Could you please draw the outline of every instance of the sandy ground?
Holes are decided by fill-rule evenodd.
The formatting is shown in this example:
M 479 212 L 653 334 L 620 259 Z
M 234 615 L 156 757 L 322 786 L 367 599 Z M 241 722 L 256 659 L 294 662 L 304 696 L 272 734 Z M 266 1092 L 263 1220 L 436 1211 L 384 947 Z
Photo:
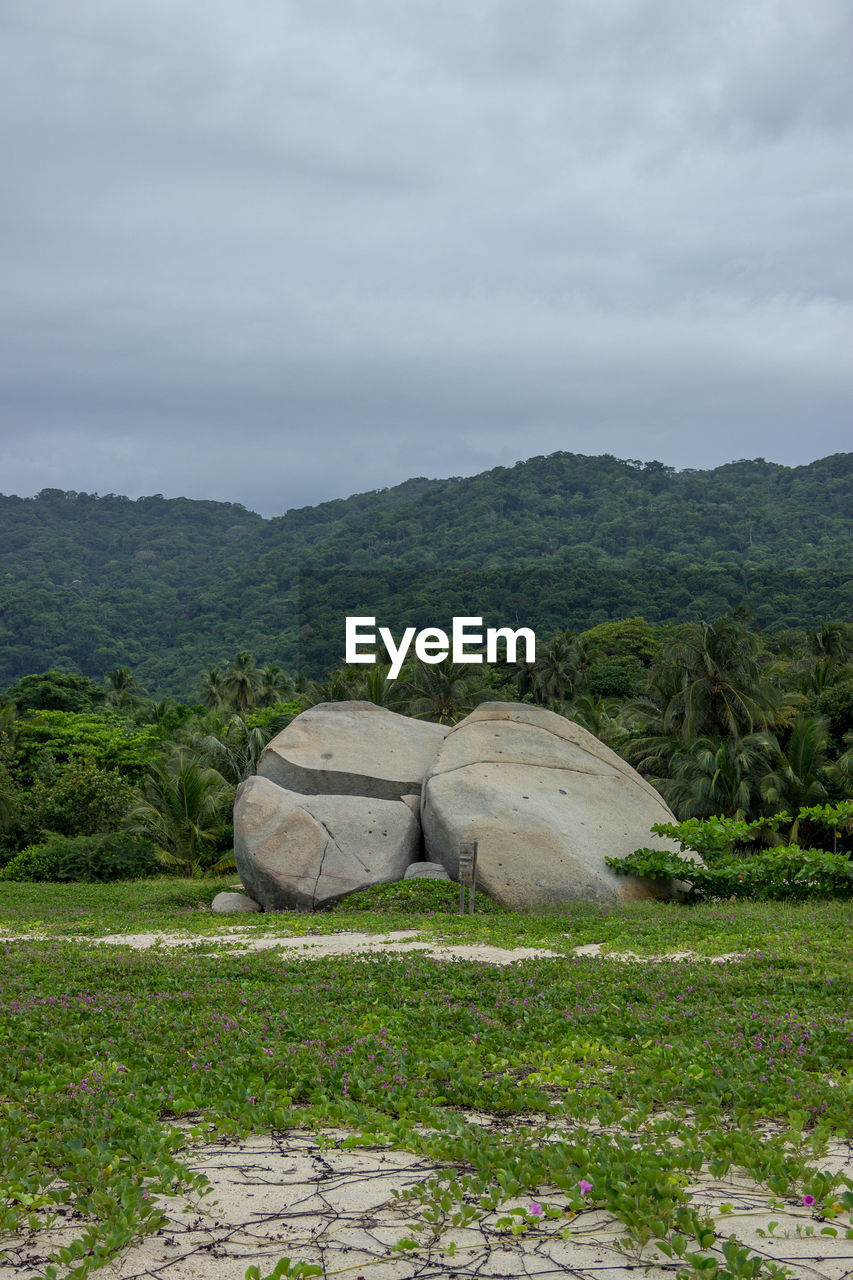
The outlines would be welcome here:
M 467 959 L 502 965 L 539 957 L 563 958 L 563 952 L 539 948 L 523 948 L 507 949 L 486 944 L 446 944 L 422 940 L 417 930 L 398 930 L 384 934 L 348 932 L 294 936 L 260 935 L 243 926 L 230 926 L 223 932 L 211 935 L 146 932 L 97 936 L 65 935 L 69 940 L 95 945 L 119 945 L 137 949 L 185 947 L 219 945 L 232 954 L 249 954 L 254 951 L 281 949 L 292 951 L 306 958 L 373 952 L 400 953 L 416 951 L 442 959 Z M 604 943 L 588 943 L 570 949 L 574 955 L 603 958 L 626 962 L 646 962 L 662 959 L 678 961 L 708 960 L 712 963 L 724 963 L 742 958 L 740 953 L 727 953 L 712 957 L 701 956 L 689 951 L 678 951 L 655 956 L 640 956 L 632 952 L 609 952 Z M 43 936 L 35 933 L 8 934 L 0 930 L 0 941 L 30 940 Z
M 434 1280 L 566 1276 L 581 1280 L 626 1280 L 644 1275 L 650 1280 L 673 1280 L 675 1265 L 646 1251 L 640 1258 L 620 1249 L 618 1226 L 601 1209 L 545 1221 L 516 1236 L 495 1224 L 513 1204 L 529 1210 L 530 1201 L 515 1201 L 466 1228 L 448 1231 L 430 1242 L 418 1229 L 412 1208 L 394 1197 L 433 1173 L 432 1167 L 409 1153 L 385 1149 L 346 1149 L 342 1133 L 319 1137 L 297 1129 L 235 1143 L 216 1142 L 193 1149 L 191 1163 L 210 1180 L 211 1193 L 203 1198 L 163 1200 L 169 1223 L 96 1273 L 106 1280 L 243 1280 L 247 1267 L 255 1263 L 265 1278 L 281 1257 L 322 1265 L 324 1277 L 342 1276 L 354 1280 Z M 851 1276 L 853 1241 L 819 1236 L 821 1227 L 800 1204 L 769 1208 L 767 1193 L 743 1179 L 700 1179 L 688 1189 L 696 1205 L 717 1216 L 723 1203 L 733 1208 L 718 1220 L 715 1254 L 732 1230 L 759 1255 L 788 1266 L 797 1280 L 842 1280 Z M 48 1230 L 14 1243 L 0 1267 L 0 1280 L 27 1280 L 40 1274 L 50 1252 L 78 1236 L 84 1223 L 60 1216 Z M 822 1165 L 853 1171 L 853 1147 L 839 1144 Z M 392 1248 L 399 1239 L 418 1236 L 423 1247 L 403 1254 Z M 542 1188 L 537 1202 L 560 1208 L 566 1202 Z M 760 1235 L 772 1219 L 778 1224 L 771 1235 Z M 478 1116 L 471 1123 L 490 1123 L 490 1117 Z
M 602 1210 L 538 1221 L 518 1236 L 495 1224 L 513 1205 L 527 1209 L 530 1201 L 515 1201 L 470 1226 L 428 1240 L 417 1228 L 417 1211 L 395 1197 L 436 1170 L 410 1152 L 344 1147 L 344 1133 L 321 1136 L 294 1129 L 235 1143 L 215 1142 L 190 1148 L 187 1159 L 212 1185 L 207 1197 L 162 1201 L 170 1222 L 97 1273 L 106 1280 L 242 1280 L 253 1263 L 265 1278 L 281 1257 L 322 1265 L 324 1277 L 342 1276 L 348 1280 L 515 1280 L 519 1277 L 569 1276 L 579 1280 L 673 1280 L 678 1265 L 647 1251 L 639 1258 L 620 1249 L 618 1226 Z M 853 1241 L 819 1235 L 822 1227 L 798 1201 L 771 1208 L 769 1193 L 737 1177 L 720 1182 L 701 1175 L 688 1190 L 696 1205 L 717 1217 L 717 1252 L 732 1230 L 758 1254 L 787 1266 L 798 1280 L 852 1280 Z M 526 948 L 509 951 L 486 945 L 446 946 L 419 941 L 415 931 L 397 931 L 384 936 L 353 933 L 302 937 L 256 936 L 237 925 L 213 938 L 152 933 L 78 939 L 91 944 L 150 948 L 216 943 L 232 954 L 280 947 L 307 957 L 416 950 L 444 959 L 467 958 L 501 964 L 557 952 Z M 86 1223 L 68 1213 L 34 1236 L 3 1242 L 7 1254 L 0 1264 L 0 1280 L 36 1280 L 52 1251 L 78 1237 Z M 837 1143 L 820 1167 L 853 1173 L 853 1143 Z M 640 959 L 627 953 L 601 955 L 601 943 L 574 948 L 576 954 L 616 960 Z M 399 1239 L 414 1236 L 422 1243 L 418 1251 L 401 1253 L 392 1248 Z M 536 1201 L 562 1209 L 564 1200 L 542 1187 Z M 485 1115 L 470 1116 L 471 1124 L 507 1124 Z M 666 958 L 688 961 L 699 958 L 682 951 Z M 736 953 L 712 958 L 717 962 L 737 961 Z M 732 1205 L 733 1212 L 718 1217 L 722 1204 Z

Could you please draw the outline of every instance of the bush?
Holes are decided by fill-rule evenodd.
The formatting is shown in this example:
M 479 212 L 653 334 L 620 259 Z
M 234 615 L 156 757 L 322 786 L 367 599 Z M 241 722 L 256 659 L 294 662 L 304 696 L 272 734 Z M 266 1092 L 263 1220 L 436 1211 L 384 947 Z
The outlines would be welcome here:
M 644 675 L 644 669 L 640 661 L 632 655 L 616 657 L 607 657 L 594 662 L 588 672 L 584 683 L 587 691 L 594 696 L 602 697 L 629 698 L 635 697 L 641 686 Z
M 118 709 L 111 708 L 85 713 L 75 713 L 53 710 L 39 710 L 31 712 L 17 721 L 15 743 L 16 769 L 20 783 L 27 785 L 39 775 L 43 767 L 61 769 L 83 762 L 104 771 L 116 770 L 127 781 L 137 783 L 161 747 L 159 726 L 139 725 Z
M 759 840 L 771 838 L 780 825 L 789 825 L 792 819 L 787 812 L 780 812 L 770 818 L 762 818 L 752 822 L 741 819 L 718 816 L 706 818 L 689 818 L 676 823 L 664 823 L 654 824 L 651 829 L 654 833 L 678 842 L 682 851 L 689 849 L 697 853 L 706 865 L 714 866 L 728 857 L 742 854 Z
M 70 837 L 85 836 L 114 831 L 121 826 L 133 799 L 133 790 L 117 771 L 102 769 L 90 761 L 76 759 L 59 766 L 47 761 L 40 774 L 21 798 L 19 821 L 24 840 L 34 843 L 39 841 L 43 833 L 55 833 Z
M 137 878 L 160 873 L 151 844 L 123 832 L 110 832 L 97 835 L 70 837 L 59 834 L 50 834 L 37 844 L 31 844 L 15 855 L 0 872 L 0 880 L 55 882 L 103 882 Z
M 853 860 L 836 846 L 839 834 L 853 822 L 853 802 L 842 802 L 838 804 L 799 809 L 798 821 L 807 819 L 833 833 L 833 851 L 782 844 L 752 852 L 743 852 L 748 843 L 791 822 L 790 814 L 782 813 L 750 823 L 732 818 L 689 819 L 678 824 L 655 824 L 651 831 L 678 841 L 682 850 L 692 849 L 704 859 L 698 864 L 668 851 L 644 847 L 623 859 L 607 858 L 607 865 L 618 874 L 629 874 L 667 881 L 678 880 L 689 886 L 685 895 L 689 901 L 739 897 L 763 900 L 801 900 L 809 898 L 853 897 Z
M 378 886 L 352 893 L 324 910 L 344 912 L 366 912 L 420 914 L 427 913 L 454 914 L 459 912 L 459 885 L 440 880 L 410 879 Z M 499 913 L 506 910 L 477 890 L 474 899 L 474 908 L 477 913 Z
M 688 861 L 678 855 L 650 848 L 640 848 L 624 859 L 606 859 L 608 865 L 618 874 L 630 874 L 669 881 L 677 880 L 689 886 L 685 894 L 686 900 L 694 902 L 716 899 L 745 898 L 760 900 L 803 900 L 813 898 L 853 898 L 853 862 L 844 854 L 789 845 L 767 850 L 750 857 L 729 857 L 710 867 Z

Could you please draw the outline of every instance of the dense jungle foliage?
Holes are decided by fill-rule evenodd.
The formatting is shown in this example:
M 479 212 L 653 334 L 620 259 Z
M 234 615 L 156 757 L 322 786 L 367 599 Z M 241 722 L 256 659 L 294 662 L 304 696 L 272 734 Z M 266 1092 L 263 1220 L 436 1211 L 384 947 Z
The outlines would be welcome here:
M 195 704 L 150 699 L 129 667 L 113 668 L 100 684 L 73 673 L 53 671 L 25 676 L 7 689 L 0 707 L 0 872 L 3 879 L 100 880 L 148 874 L 159 867 L 195 877 L 231 868 L 231 811 L 236 785 L 253 772 L 266 741 L 302 710 L 319 702 L 360 698 L 418 718 L 455 724 L 483 700 L 529 701 L 577 722 L 626 758 L 660 790 L 681 821 L 726 817 L 728 853 L 757 855 L 764 846 L 785 847 L 789 876 L 820 875 L 832 891 L 849 881 L 847 864 L 798 862 L 799 852 L 819 849 L 845 860 L 853 841 L 853 625 L 829 620 L 810 630 L 763 635 L 742 610 L 715 620 L 654 626 L 640 616 L 599 625 L 579 634 L 563 631 L 541 646 L 535 666 L 426 664 L 410 658 L 395 681 L 387 679 L 388 666 L 337 668 L 323 682 L 291 677 L 276 666 L 259 667 L 251 651 L 242 650 L 227 663 L 198 673 Z M 772 858 L 756 894 L 776 879 Z M 720 828 L 709 828 L 701 838 L 717 840 Z M 832 809 L 827 846 L 827 807 Z
M 487 625 L 529 625 L 543 638 L 641 613 L 651 624 L 712 618 L 745 604 L 765 631 L 815 627 L 822 618 L 853 616 L 852 454 L 839 454 L 796 469 L 759 460 L 735 462 L 709 471 L 676 471 L 662 464 L 558 453 L 462 479 L 421 480 L 264 519 L 238 505 L 155 496 L 132 500 L 49 489 L 30 499 L 0 496 L 0 689 L 31 673 L 57 668 L 99 680 L 105 669 L 128 665 L 153 696 L 192 699 L 199 670 L 238 650 L 250 649 L 259 661 L 318 678 L 343 660 L 343 616 L 367 613 L 397 632 L 405 625 L 447 625 L 454 614 L 482 615 Z

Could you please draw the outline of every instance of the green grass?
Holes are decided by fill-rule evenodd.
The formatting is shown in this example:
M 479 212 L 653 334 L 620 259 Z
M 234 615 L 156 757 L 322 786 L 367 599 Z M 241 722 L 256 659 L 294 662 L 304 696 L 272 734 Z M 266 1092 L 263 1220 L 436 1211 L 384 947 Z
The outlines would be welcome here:
M 685 949 L 704 955 L 768 950 L 794 957 L 816 947 L 824 963 L 844 962 L 850 958 L 851 906 L 843 902 L 786 903 L 750 902 L 701 904 L 690 907 L 668 901 L 642 901 L 609 908 L 579 904 L 549 911 L 510 913 L 477 893 L 475 915 L 458 916 L 458 886 L 441 882 L 413 881 L 383 886 L 345 898 L 332 909 L 314 913 L 293 911 L 254 915 L 216 916 L 208 909 L 215 894 L 235 884 L 234 874 L 215 880 L 183 880 L 169 877 L 105 884 L 0 883 L 0 930 L 17 933 L 36 932 L 55 937 L 158 931 L 216 938 L 236 925 L 260 936 L 357 931 L 383 935 L 394 929 L 416 929 L 425 938 L 457 943 L 474 942 L 509 947 L 540 946 L 570 954 L 575 946 L 603 942 L 609 949 L 651 956 Z
M 850 921 L 844 904 L 729 904 L 688 908 L 658 902 L 524 915 L 486 911 L 464 919 L 445 912 L 447 888 L 433 884 L 411 894 L 377 893 L 385 911 L 347 906 L 313 916 L 213 917 L 207 909 L 212 894 L 229 883 L 162 880 L 112 885 L 4 885 L 0 894 L 0 925 L 12 931 L 41 930 L 41 940 L 0 943 L 3 973 L 0 1019 L 0 1238 L 30 1224 L 35 1230 L 59 1199 L 69 1201 L 91 1220 L 75 1254 L 58 1257 L 44 1275 L 78 1277 L 159 1222 L 156 1196 L 193 1183 L 173 1121 L 189 1117 L 198 1135 L 243 1134 L 298 1125 L 343 1126 L 366 1142 L 390 1143 L 421 1152 L 444 1169 L 411 1200 L 414 1237 L 545 1187 L 564 1212 L 592 1202 L 617 1215 L 636 1250 L 655 1244 L 684 1254 L 682 1275 L 716 1280 L 774 1274 L 755 1257 L 703 1264 L 713 1243 L 713 1225 L 696 1215 L 682 1188 L 700 1171 L 744 1169 L 780 1204 L 799 1205 L 808 1194 L 830 1230 L 852 1231 L 853 1184 L 821 1173 L 821 1153 L 829 1137 L 850 1137 L 853 1101 Z M 649 954 L 689 948 L 703 955 L 738 951 L 746 958 L 731 965 L 661 961 L 640 965 L 573 957 L 531 960 L 504 969 L 470 961 L 444 963 L 419 954 L 303 960 L 273 950 L 240 956 L 89 947 L 62 934 L 188 930 L 205 943 L 237 922 L 258 933 L 416 928 L 426 937 L 569 948 L 590 940 Z M 524 1133 L 467 1125 L 468 1108 L 535 1122 Z M 776 1136 L 755 1142 L 755 1126 L 776 1121 Z M 585 1202 L 579 1183 L 593 1184 Z

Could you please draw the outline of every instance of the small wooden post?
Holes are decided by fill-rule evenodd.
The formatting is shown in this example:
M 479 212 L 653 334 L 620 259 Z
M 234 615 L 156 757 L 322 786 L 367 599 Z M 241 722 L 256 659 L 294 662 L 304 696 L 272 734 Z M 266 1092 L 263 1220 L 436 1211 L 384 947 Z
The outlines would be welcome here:
M 473 913 L 476 877 L 477 841 L 460 843 L 459 863 L 460 902 L 459 907 L 460 915 L 465 913 L 465 905 L 466 889 L 469 890 L 468 901 L 468 913 Z

